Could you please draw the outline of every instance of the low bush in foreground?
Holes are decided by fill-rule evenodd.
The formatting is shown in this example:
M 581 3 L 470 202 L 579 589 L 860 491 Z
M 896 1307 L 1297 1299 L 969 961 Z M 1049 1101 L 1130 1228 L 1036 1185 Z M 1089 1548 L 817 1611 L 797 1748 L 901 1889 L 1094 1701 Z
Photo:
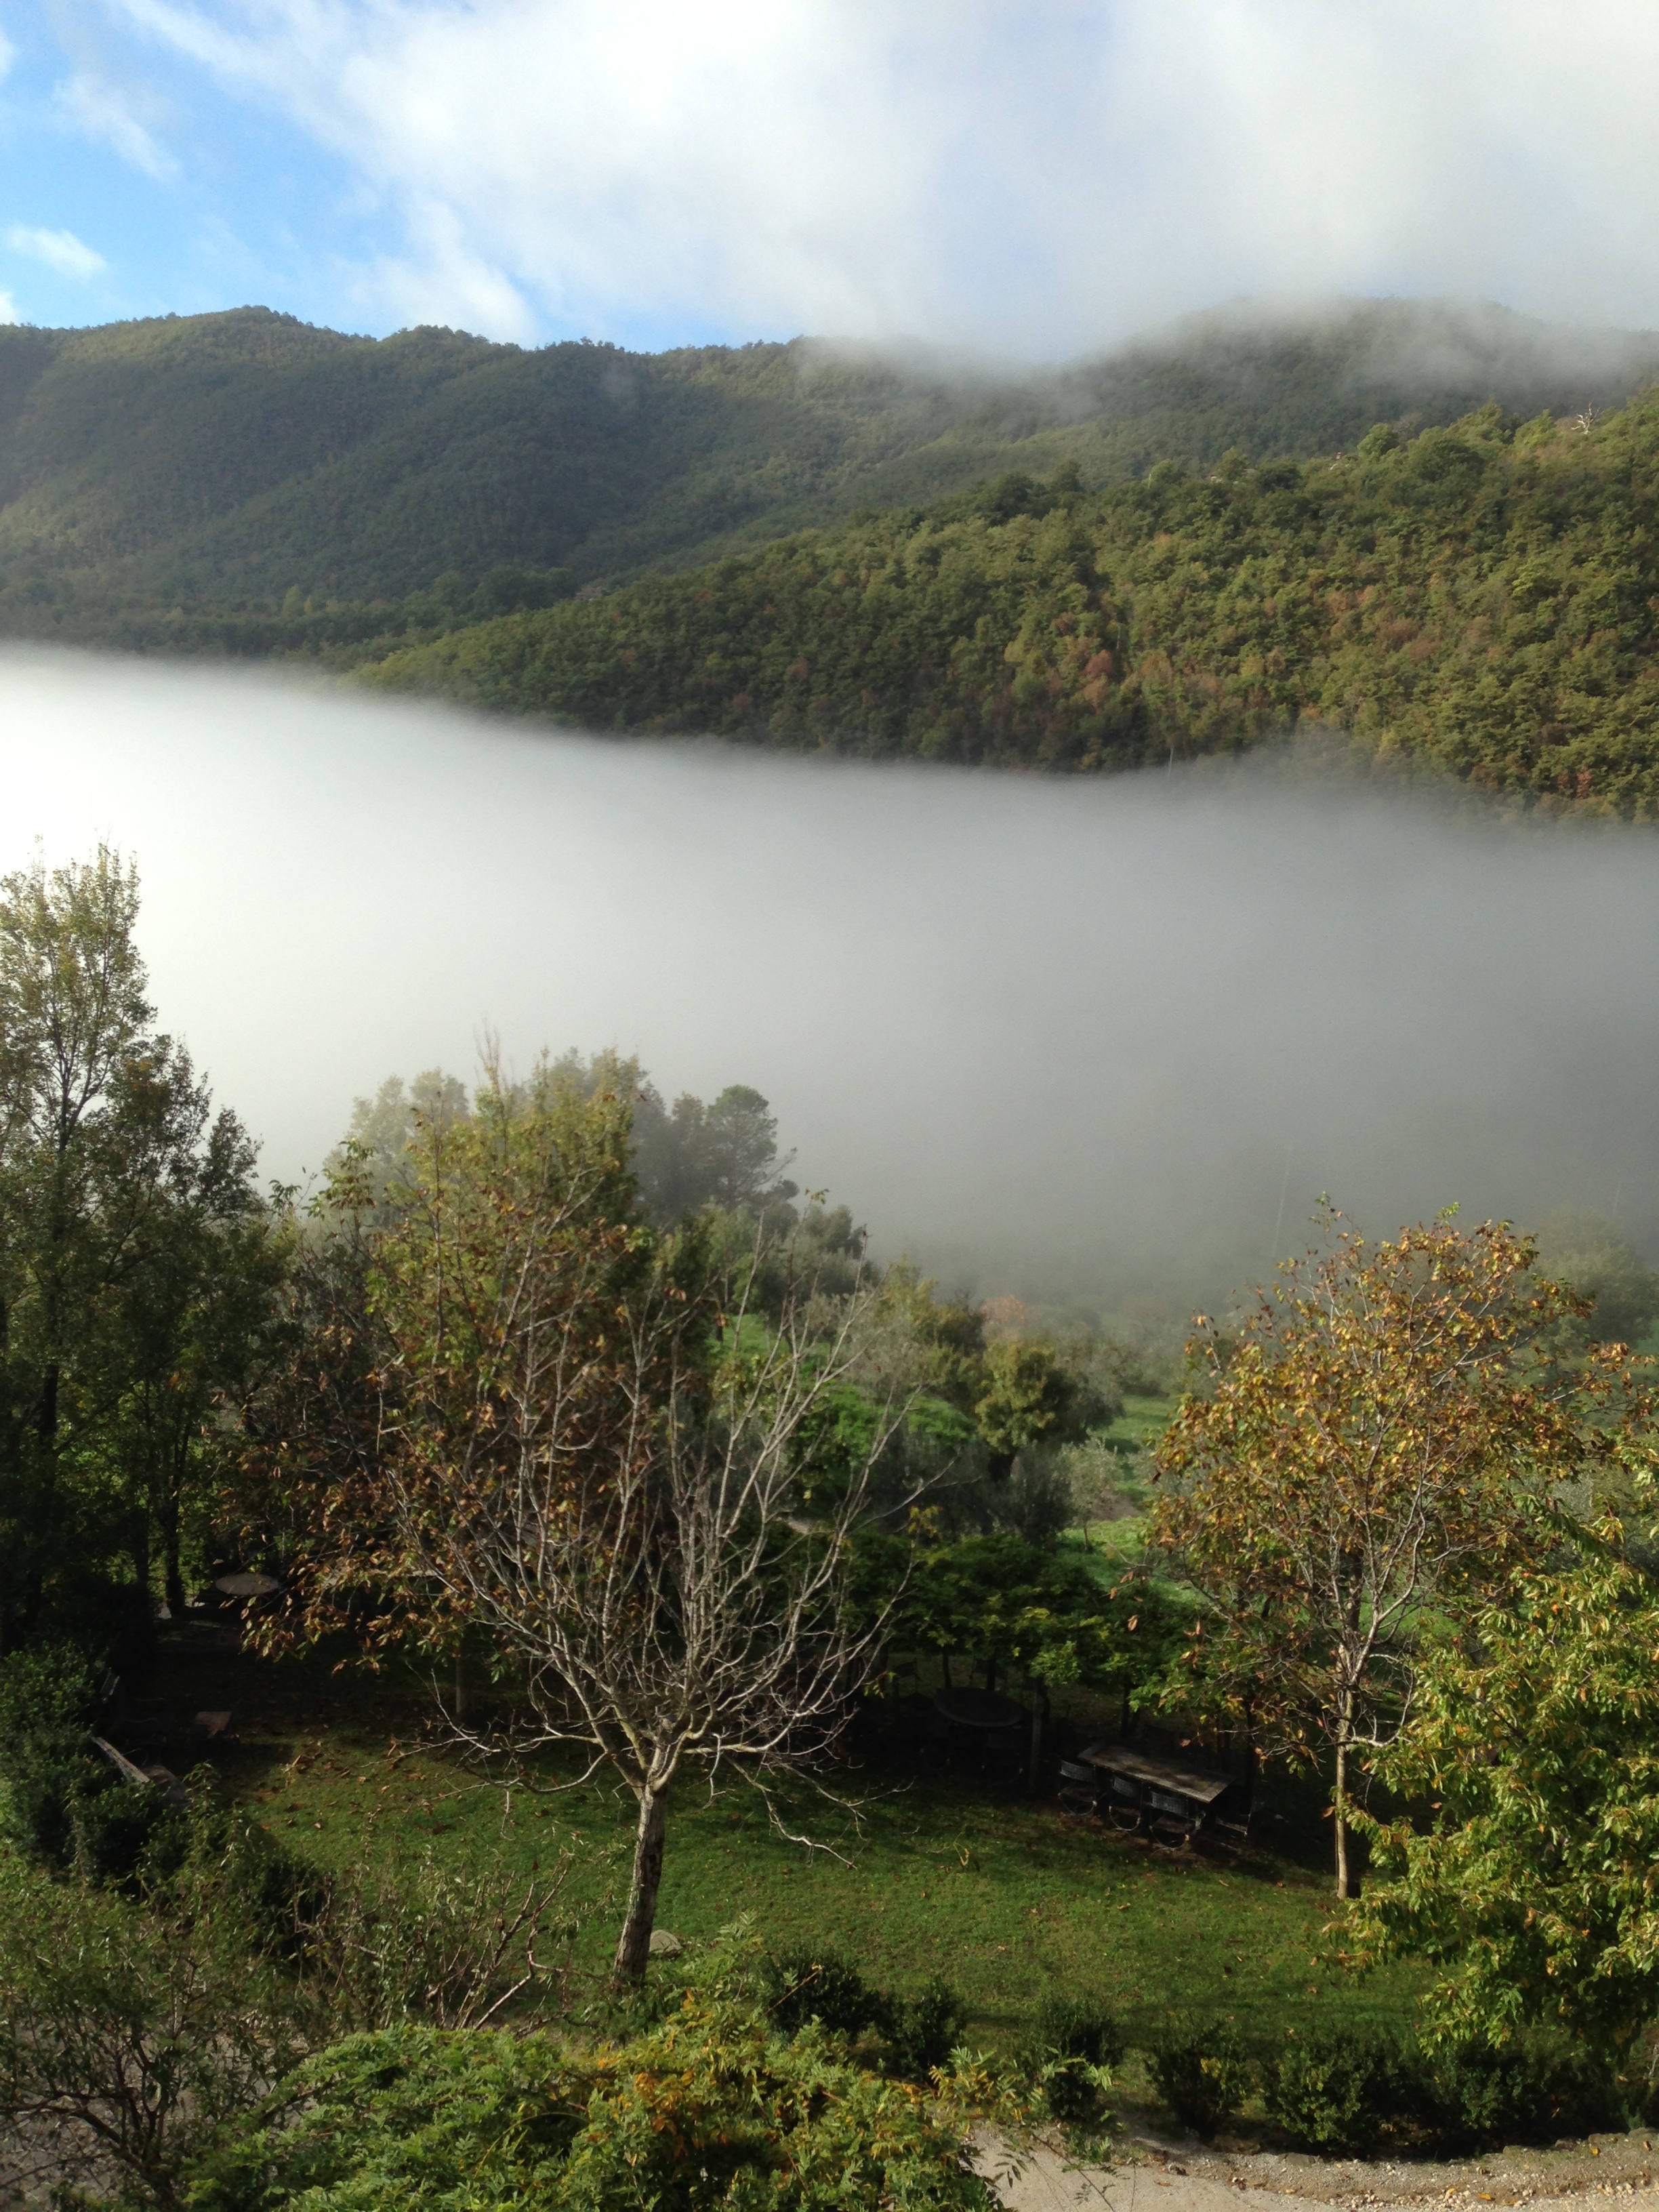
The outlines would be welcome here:
M 1025 2072 L 1039 2087 L 1051 2117 L 1069 2126 L 1097 2130 L 1106 2121 L 1112 2069 L 1122 2060 L 1127 2044 L 1122 2026 L 1109 2008 L 1100 1998 L 1050 1996 L 1037 2009 L 1023 2055 Z
M 1150 2070 L 1161 2096 L 1181 2124 L 1200 2135 L 1210 2136 L 1239 2111 L 1251 2088 L 1251 2069 L 1237 2033 L 1227 2021 L 1213 2021 L 1200 2023 L 1172 2021 L 1148 2053 Z
M 577 2052 L 544 2035 L 520 2039 L 494 2030 L 453 2033 L 410 2027 L 351 2039 L 313 2057 L 276 2091 L 258 2118 L 198 2166 L 190 2196 L 194 2212 L 401 2212 L 413 2200 L 426 2212 L 493 2212 L 526 2206 L 550 2212 L 612 2212 L 627 2204 L 695 2212 L 988 2212 L 997 2200 L 967 2163 L 962 2144 L 969 2119 L 998 2102 L 988 2084 L 959 2074 L 923 2091 L 853 2065 L 838 2039 L 814 2023 L 786 2041 L 754 2008 L 688 1993 L 677 2012 L 648 2034 L 625 2044 Z
M 352 1875 L 324 1875 L 226 1811 L 206 1787 L 196 1791 L 165 1851 L 146 1850 L 128 1881 L 98 1883 L 82 1869 L 58 1875 L 0 1844 L 0 2142 L 26 2137 L 35 2146 L 40 2180 L 80 2201 L 170 2206 L 180 2201 L 184 2173 L 219 2127 L 249 2112 L 307 2053 L 349 2033 L 416 2021 L 450 2030 L 488 2024 L 509 2008 L 520 2027 L 543 2023 L 564 1999 L 557 1950 L 570 1925 L 558 1899 L 568 1854 L 544 1877 L 520 1877 L 488 1864 L 456 1874 L 428 1854 L 394 1853 Z
M 1549 2142 L 1625 2126 L 1629 2102 L 1609 2063 L 1581 2046 L 1544 2037 L 1500 2045 L 1473 2039 L 1425 2050 L 1412 2041 L 1339 2029 L 1294 2034 L 1259 2067 L 1261 2101 L 1269 2126 L 1297 2148 L 1328 2155 L 1362 2155 L 1381 2148 L 1455 2155 L 1516 2142 Z M 1213 2022 L 1172 2029 L 1152 2056 L 1154 2079 L 1176 2118 L 1199 2134 L 1210 2134 L 1239 2110 L 1249 2091 L 1251 2073 L 1229 2027 Z
M 926 2081 L 933 2070 L 946 2065 L 967 2025 L 965 2009 L 959 1994 L 940 1977 L 934 1977 L 909 1997 L 868 1984 L 854 1962 L 832 1948 L 807 1946 L 769 1960 L 762 1973 L 771 2019 L 787 2033 L 816 2021 L 827 2032 L 853 2039 L 877 2039 L 884 2069 L 913 2081 Z
M 1511 2142 L 1546 2142 L 1626 2125 L 1626 2100 L 1610 2065 L 1591 2050 L 1550 2038 L 1499 2046 L 1475 2040 L 1448 2047 L 1419 2063 L 1418 2079 L 1427 2083 L 1423 2104 L 1431 2124 L 1448 2149 L 1471 2150 Z

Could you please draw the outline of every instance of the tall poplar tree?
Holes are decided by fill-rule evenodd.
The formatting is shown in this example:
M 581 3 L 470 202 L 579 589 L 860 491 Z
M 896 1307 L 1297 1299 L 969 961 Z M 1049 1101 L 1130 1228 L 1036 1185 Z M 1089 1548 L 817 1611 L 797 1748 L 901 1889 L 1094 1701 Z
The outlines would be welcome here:
M 230 1276 L 258 1257 L 252 1287 L 269 1261 L 252 1181 L 252 1152 L 234 1115 L 215 1115 L 185 1054 L 155 1029 L 136 934 L 139 889 L 135 868 L 106 847 L 88 860 L 48 871 L 41 860 L 0 880 L 0 1651 L 21 1640 L 37 1626 L 52 1585 L 127 1555 L 144 1573 L 158 1517 L 172 1594 L 181 1596 L 176 1527 L 185 1462 L 175 1443 L 171 1492 L 134 1459 L 136 1392 L 176 1415 L 188 1397 L 183 1426 L 198 1436 L 209 1422 L 207 1372 L 227 1361 L 225 1343 L 206 1363 L 191 1356 L 190 1313 L 224 1305 Z M 193 1237 L 192 1291 L 184 1295 L 179 1273 L 184 1248 Z M 246 1310 L 230 1333 L 247 1338 L 255 1317 Z M 235 1223 L 244 1231 L 239 1246 L 222 1234 Z

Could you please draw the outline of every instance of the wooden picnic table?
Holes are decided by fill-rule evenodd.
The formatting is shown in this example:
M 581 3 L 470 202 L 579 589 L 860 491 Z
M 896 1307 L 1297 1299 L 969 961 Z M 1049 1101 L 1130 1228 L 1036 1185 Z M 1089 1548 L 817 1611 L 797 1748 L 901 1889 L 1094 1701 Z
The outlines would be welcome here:
M 1079 1754 L 1082 1760 L 1109 1772 L 1121 1774 L 1147 1788 L 1184 1797 L 1206 1808 L 1231 1786 L 1230 1778 L 1127 1745 L 1108 1741 L 1093 1745 Z
M 1128 1745 L 1108 1741 L 1094 1744 L 1079 1753 L 1080 1759 L 1109 1778 L 1108 1808 L 1119 1826 L 1139 1826 L 1150 1815 L 1155 1839 L 1159 1831 L 1167 1831 L 1177 1839 L 1183 1832 L 1188 1836 L 1200 1826 L 1213 1805 L 1231 1786 L 1229 1778 Z

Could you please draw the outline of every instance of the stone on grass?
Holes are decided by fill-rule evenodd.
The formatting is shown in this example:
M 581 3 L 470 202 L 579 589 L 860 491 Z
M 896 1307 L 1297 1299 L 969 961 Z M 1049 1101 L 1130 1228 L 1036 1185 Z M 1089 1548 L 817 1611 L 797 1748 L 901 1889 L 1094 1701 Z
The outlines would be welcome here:
M 653 1931 L 649 1944 L 649 1953 L 653 1957 L 672 1958 L 680 1955 L 685 1948 L 680 1936 L 665 1929 L 659 1929 Z

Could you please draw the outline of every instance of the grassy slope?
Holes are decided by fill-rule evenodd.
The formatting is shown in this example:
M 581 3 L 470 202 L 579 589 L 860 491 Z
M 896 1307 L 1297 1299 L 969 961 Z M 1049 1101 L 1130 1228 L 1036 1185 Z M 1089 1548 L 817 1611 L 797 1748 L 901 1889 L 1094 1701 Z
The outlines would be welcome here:
M 965 1992 L 978 2035 L 1000 2044 L 1016 2039 L 1034 2004 L 1051 1990 L 1103 1991 L 1144 2039 L 1177 2006 L 1224 2012 L 1261 2048 L 1310 2014 L 1403 2027 L 1410 2016 L 1413 1982 L 1396 1973 L 1355 1985 L 1319 1962 L 1333 1912 L 1321 1825 L 1305 1795 L 1282 1785 L 1263 1820 L 1272 1851 L 1240 1868 L 1164 1861 L 1065 1820 L 1052 1803 L 988 1794 L 971 1780 L 908 1784 L 902 1762 L 866 1766 L 857 1780 L 870 1794 L 860 1838 L 835 1815 L 802 1805 L 791 1808 L 850 1862 L 811 1854 L 769 1831 L 758 1802 L 740 1784 L 712 1800 L 688 1786 L 672 1822 L 659 1924 L 701 1938 L 747 1912 L 770 1945 L 830 1942 L 857 1956 L 874 1978 L 903 1986 L 940 1971 Z M 386 1729 L 337 1696 L 304 1713 L 283 1689 L 257 1713 L 243 1696 L 241 1785 L 276 1835 L 330 1862 L 372 1850 L 376 1823 L 462 1860 L 501 1850 L 518 1863 L 547 1863 L 574 1830 L 580 1849 L 568 1890 L 588 1914 L 578 1959 L 598 1972 L 613 1937 L 631 1836 L 631 1805 L 599 1786 L 534 1803 L 516 1794 L 507 1817 L 499 1791 L 428 1753 L 389 1751 Z
M 611 348 L 566 343 L 532 352 L 428 328 L 378 342 L 311 328 L 256 308 L 70 331 L 0 329 L 0 633 L 119 636 L 133 609 L 275 606 L 288 591 L 356 601 L 398 598 L 453 570 L 468 589 L 493 566 L 514 562 L 611 576 L 694 561 L 867 505 L 927 501 L 1014 465 L 1044 473 L 1072 457 L 1091 480 L 1122 479 L 1164 454 L 1207 465 L 1231 444 L 1252 453 L 1325 451 L 1349 442 L 1372 420 L 1407 412 L 1444 421 L 1492 392 L 1520 410 L 1614 399 L 1659 370 L 1659 345 L 1636 338 L 1599 349 L 1499 313 L 1408 307 L 1397 301 L 1267 328 L 1212 317 L 1100 362 L 1054 372 L 946 372 L 937 361 L 890 362 L 801 343 L 630 356 Z M 200 623 L 173 641 L 227 642 Z
M 903 1988 L 942 1972 L 968 1998 L 975 2036 L 995 2045 L 1016 2041 L 1036 2004 L 1053 1990 L 1104 1993 L 1144 2042 L 1174 2008 L 1223 2012 L 1261 2050 L 1310 2016 L 1404 2028 L 1412 2016 L 1415 1978 L 1397 1971 L 1355 1984 L 1322 1962 L 1334 1917 L 1319 1790 L 1280 1776 L 1264 1790 L 1255 1826 L 1261 1846 L 1242 1864 L 1166 1859 L 1062 1817 L 1056 1805 L 984 1785 L 975 1776 L 919 1777 L 913 1732 L 899 1708 L 871 1706 L 851 1771 L 837 1779 L 864 1806 L 857 1822 L 805 1795 L 785 1806 L 789 1826 L 834 1847 L 816 1854 L 784 1838 L 747 1786 L 685 1787 L 673 1813 L 658 1924 L 702 1939 L 746 1913 L 771 1947 L 826 1942 L 856 1956 L 873 1979 Z M 544 1866 L 574 1839 L 577 1854 L 566 1893 L 584 1915 L 577 1966 L 598 1974 L 609 1955 L 632 1841 L 632 1801 L 604 1782 L 544 1796 L 502 1793 L 422 1743 L 431 1704 L 417 1691 L 334 1674 L 319 1656 L 272 1668 L 242 1658 L 198 1662 L 189 1695 L 234 1708 L 242 1743 L 233 1755 L 234 1786 L 284 1843 L 336 1864 L 373 1850 L 379 1832 L 465 1861 L 502 1852 L 514 1863 Z M 1073 1747 L 1115 1727 L 1116 1702 L 1065 1690 L 1056 1695 L 1056 1743 Z M 1164 1426 L 1171 1400 L 1131 1398 L 1107 1438 L 1130 1460 Z M 1141 1523 L 1122 1519 L 1091 1531 L 1098 1562 L 1139 1553 Z
M 797 747 L 1085 771 L 1241 747 L 1304 718 L 1352 732 L 1381 750 L 1419 754 L 1490 789 L 1652 818 L 1659 807 L 1659 400 L 1649 398 L 1584 429 L 1545 415 L 1522 426 L 1490 407 L 1455 425 L 1341 460 L 1250 467 L 1237 456 L 1205 477 L 1170 468 L 1092 493 L 1010 482 L 921 513 L 879 514 L 682 575 L 650 577 L 605 597 L 478 626 L 388 658 L 364 678 L 624 731 L 692 732 Z

